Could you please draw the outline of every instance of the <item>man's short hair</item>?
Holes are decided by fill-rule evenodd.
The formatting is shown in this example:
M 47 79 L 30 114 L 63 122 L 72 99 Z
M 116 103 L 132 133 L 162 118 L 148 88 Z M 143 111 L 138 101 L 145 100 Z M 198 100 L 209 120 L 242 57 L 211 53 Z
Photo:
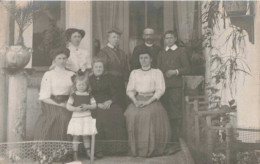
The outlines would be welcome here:
M 177 40 L 178 37 L 177 30 L 168 30 L 170 31 L 166 31 L 164 35 L 164 39 L 166 35 L 169 34 L 173 35 Z
M 143 34 L 144 34 L 146 30 L 152 30 L 154 34 L 154 29 L 149 27 L 147 27 L 143 30 Z

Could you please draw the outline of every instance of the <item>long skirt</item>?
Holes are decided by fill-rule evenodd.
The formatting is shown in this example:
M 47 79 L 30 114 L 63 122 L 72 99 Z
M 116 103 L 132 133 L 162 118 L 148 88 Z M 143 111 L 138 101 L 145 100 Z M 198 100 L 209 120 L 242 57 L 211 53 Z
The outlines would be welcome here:
M 123 154 L 127 152 L 127 133 L 125 125 L 125 121 L 122 109 L 118 104 L 112 104 L 110 108 L 106 110 L 101 109 L 97 109 L 96 122 L 97 130 L 98 132 L 96 136 L 96 152 L 103 152 L 104 154 L 111 155 L 116 155 Z
M 71 136 L 70 138 L 68 134 L 67 136 L 67 129 L 71 116 L 72 113 L 65 108 L 50 104 L 44 103 L 42 101 L 42 113 L 39 117 L 34 128 L 33 134 L 34 136 L 34 140 L 52 140 L 63 141 L 67 141 L 71 140 Z
M 161 155 L 170 153 L 168 148 L 171 136 L 171 132 L 167 114 L 160 101 L 156 101 L 142 108 L 136 107 L 133 103 L 129 105 L 125 113 L 128 132 L 128 140 L 132 155 L 135 156 L 148 157 Z M 137 96 L 137 100 L 145 101 L 152 97 Z

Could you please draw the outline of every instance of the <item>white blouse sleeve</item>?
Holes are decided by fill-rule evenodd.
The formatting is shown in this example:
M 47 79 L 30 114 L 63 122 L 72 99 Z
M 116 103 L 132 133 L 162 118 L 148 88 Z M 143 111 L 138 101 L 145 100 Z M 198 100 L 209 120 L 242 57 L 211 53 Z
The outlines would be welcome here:
M 41 83 L 40 91 L 39 96 L 39 100 L 43 100 L 51 97 L 52 92 L 51 89 L 51 76 L 50 72 L 46 72 L 43 77 Z
M 90 102 L 91 105 L 96 104 L 96 99 L 95 101 L 94 97 L 91 97 Z
M 136 93 L 135 82 L 136 84 L 135 80 L 136 76 L 135 78 L 136 73 L 135 75 L 135 70 L 133 70 L 130 75 L 127 87 L 127 92 L 126 90 L 127 95 L 131 98 L 135 96 Z
M 155 91 L 154 96 L 158 101 L 163 94 L 164 94 L 165 90 L 165 81 L 162 73 L 158 68 L 154 73 L 155 76 L 153 77 L 155 81 Z
M 74 103 L 74 99 L 73 96 L 70 96 L 67 102 L 68 104 L 72 105 Z
M 83 67 L 83 66 L 86 67 L 87 69 L 91 69 L 92 65 L 91 62 L 91 58 L 88 51 L 84 49 L 82 49 L 82 53 L 84 54 L 84 59 L 81 60 L 84 61 L 82 65 L 80 66 Z

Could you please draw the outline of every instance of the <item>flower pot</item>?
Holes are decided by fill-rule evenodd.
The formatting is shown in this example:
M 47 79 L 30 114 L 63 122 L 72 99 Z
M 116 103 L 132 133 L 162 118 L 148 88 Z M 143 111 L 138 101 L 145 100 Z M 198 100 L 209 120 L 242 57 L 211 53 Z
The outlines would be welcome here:
M 238 16 L 245 15 L 247 11 L 247 1 L 225 1 L 224 4 L 224 9 L 226 10 L 227 16 Z
M 16 46 L 12 46 L 7 49 L 6 58 L 7 68 L 13 69 L 17 69 L 18 70 L 23 68 L 27 65 L 30 60 L 31 56 L 31 49 L 28 48 L 24 46 L 18 45 L 14 45 Z

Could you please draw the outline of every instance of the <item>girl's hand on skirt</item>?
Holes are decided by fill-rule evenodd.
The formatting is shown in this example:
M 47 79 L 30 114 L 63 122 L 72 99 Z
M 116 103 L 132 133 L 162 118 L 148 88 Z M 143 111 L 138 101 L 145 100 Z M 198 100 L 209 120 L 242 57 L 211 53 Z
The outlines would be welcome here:
M 75 107 L 75 111 L 78 112 L 79 112 L 83 111 L 83 107 L 81 106 L 77 106 L 79 107 Z
M 82 104 L 81 107 L 82 107 L 82 111 L 86 111 L 89 110 L 89 105 L 85 104 Z

